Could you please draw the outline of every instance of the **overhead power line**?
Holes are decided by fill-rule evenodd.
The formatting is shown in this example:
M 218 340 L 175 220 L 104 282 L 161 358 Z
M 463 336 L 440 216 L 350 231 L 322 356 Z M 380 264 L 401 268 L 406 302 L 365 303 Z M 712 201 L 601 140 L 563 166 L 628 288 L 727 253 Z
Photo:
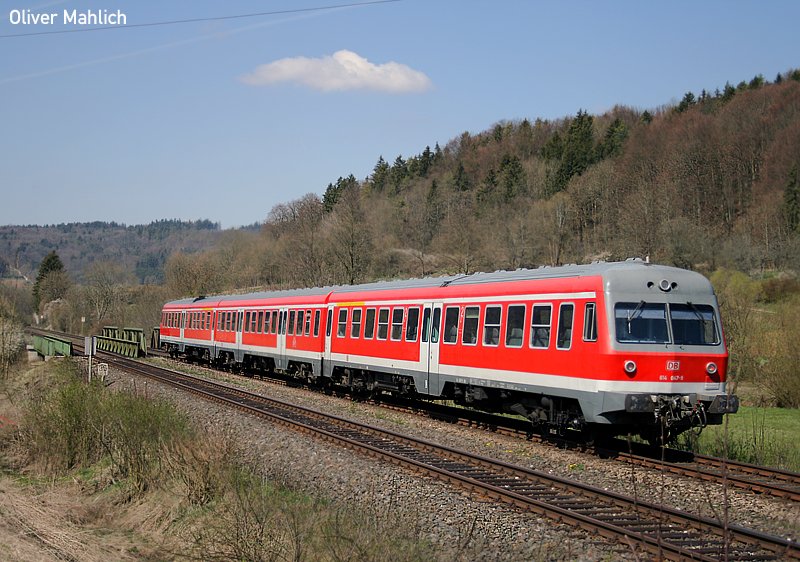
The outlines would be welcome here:
M 197 18 L 119 25 L 85 28 L 56 30 L 0 35 L 0 39 L 46 35 L 77 33 L 108 30 L 163 26 L 191 23 L 238 19 L 277 15 L 330 10 L 341 8 L 355 7 L 389 3 L 398 2 L 403 0 L 374 0 L 362 2 L 331 5 L 318 7 L 302 8 L 243 14 Z

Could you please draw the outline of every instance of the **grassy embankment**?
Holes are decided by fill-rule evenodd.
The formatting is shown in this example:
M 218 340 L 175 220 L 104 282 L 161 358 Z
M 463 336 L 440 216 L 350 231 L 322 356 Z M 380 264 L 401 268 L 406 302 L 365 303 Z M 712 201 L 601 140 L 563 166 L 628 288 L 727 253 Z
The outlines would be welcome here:
M 35 536 L 37 545 L 60 557 L 83 559 L 88 551 L 113 551 L 116 559 L 174 559 L 183 557 L 210 560 L 331 560 L 354 559 L 430 560 L 438 558 L 412 525 L 398 525 L 393 513 L 336 504 L 308 494 L 288 483 L 277 484 L 240 463 L 227 439 L 193 429 L 184 415 L 165 402 L 80 382 L 75 362 L 55 361 L 12 374 L 0 387 L 0 416 L 17 422 L 17 429 L 7 422 L 0 433 L 0 490 L 14 490 L 17 504 L 30 500 L 29 509 L 8 508 L 0 503 L 0 512 L 14 513 L 14 528 L 0 528 L 0 537 Z M 5 554 L 18 559 L 32 545 L 5 545 Z M 54 495 L 71 496 L 44 507 L 38 498 Z M 114 547 L 98 547 L 99 537 L 116 537 Z M 53 514 L 51 509 L 69 503 L 67 513 Z

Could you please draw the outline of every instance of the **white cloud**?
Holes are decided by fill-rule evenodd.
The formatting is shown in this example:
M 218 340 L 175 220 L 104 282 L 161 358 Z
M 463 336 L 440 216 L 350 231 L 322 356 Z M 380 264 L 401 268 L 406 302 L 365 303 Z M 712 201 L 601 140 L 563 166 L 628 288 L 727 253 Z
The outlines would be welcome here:
M 246 84 L 257 86 L 288 82 L 301 84 L 322 91 L 338 91 L 362 89 L 394 93 L 414 93 L 426 91 L 431 88 L 432 83 L 426 75 L 403 64 L 392 62 L 381 64 L 375 64 L 349 50 L 339 50 L 332 55 L 319 58 L 296 57 L 282 59 L 259 66 L 251 73 L 242 76 L 240 80 Z

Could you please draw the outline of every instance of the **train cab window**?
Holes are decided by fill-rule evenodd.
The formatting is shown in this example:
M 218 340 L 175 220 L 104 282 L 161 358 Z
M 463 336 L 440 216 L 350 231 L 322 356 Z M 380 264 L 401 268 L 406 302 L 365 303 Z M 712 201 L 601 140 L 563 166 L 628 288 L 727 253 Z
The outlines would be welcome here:
M 480 308 L 477 306 L 469 306 L 471 307 L 466 307 L 465 312 L 464 324 L 462 336 L 462 344 L 469 345 L 477 345 L 478 334 L 479 312 Z
M 557 349 L 566 350 L 571 347 L 574 308 L 574 304 L 560 304 L 556 347 Z
M 457 342 L 459 311 L 459 307 L 447 307 L 445 314 L 444 331 L 443 342 L 453 344 Z
M 531 335 L 530 344 L 532 348 L 549 348 L 551 324 L 552 305 L 547 304 L 545 305 L 534 305 L 533 308 L 531 324 Z
M 359 308 L 354 309 L 352 314 L 351 331 L 351 338 L 359 338 L 360 334 L 362 317 L 362 310 Z
M 498 346 L 500 338 L 501 315 L 502 307 L 500 306 L 487 306 L 485 311 L 484 326 L 483 345 L 488 346 Z
M 304 319 L 305 315 L 303 310 L 299 310 L 301 311 L 297 311 L 297 321 L 296 330 L 295 334 L 299 336 L 303 336 L 304 323 Z
M 389 308 L 382 308 L 379 310 L 378 321 L 378 328 L 377 339 L 382 340 L 386 340 L 388 336 L 389 312 Z
M 404 310 L 403 308 L 395 308 L 392 313 L 392 319 L 391 340 L 398 341 L 402 339 L 403 328 Z
M 665 303 L 647 303 L 641 301 L 637 303 L 616 303 L 615 308 L 615 325 L 617 341 L 621 343 L 668 343 L 669 339 L 667 326 L 666 307 Z
M 345 337 L 346 333 L 348 310 L 345 308 L 340 308 L 338 318 L 337 333 L 337 337 L 341 338 Z
M 366 310 L 364 326 L 364 339 L 372 339 L 374 335 L 375 319 L 375 315 L 376 311 L 373 307 Z
M 424 308 L 422 324 L 422 333 L 421 342 L 428 342 L 428 339 L 430 327 L 429 325 L 430 323 L 431 309 L 428 307 Z
M 289 312 L 288 332 L 289 336 L 294 334 L 295 323 L 296 317 L 296 311 L 293 310 Z
M 419 307 L 413 307 L 408 309 L 408 313 L 406 331 L 406 335 L 405 340 L 411 342 L 415 342 L 417 339 L 419 320 Z
M 525 305 L 509 305 L 507 313 L 505 343 L 506 347 L 522 347 L 524 330 L 525 316 L 526 309 Z
M 595 302 L 585 303 L 584 314 L 584 319 L 583 340 L 589 342 L 597 341 L 597 330 L 596 307 Z
M 688 302 L 684 304 L 670 304 L 669 311 L 674 343 L 678 345 L 718 345 L 720 341 L 716 326 L 714 310 L 712 306 Z
M 313 337 L 318 337 L 319 333 L 320 321 L 320 316 L 321 312 L 318 308 L 315 312 L 314 317 Z
M 304 335 L 306 336 L 310 335 L 311 321 L 311 310 L 307 310 L 306 313 L 305 326 L 304 331 Z

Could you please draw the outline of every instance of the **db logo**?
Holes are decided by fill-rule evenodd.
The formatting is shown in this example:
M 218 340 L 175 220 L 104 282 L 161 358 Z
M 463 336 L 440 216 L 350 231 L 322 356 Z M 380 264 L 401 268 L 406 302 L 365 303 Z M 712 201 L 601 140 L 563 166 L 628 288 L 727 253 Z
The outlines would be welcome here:
M 667 361 L 666 364 L 666 370 L 669 371 L 676 371 L 680 370 L 680 362 L 678 361 Z

